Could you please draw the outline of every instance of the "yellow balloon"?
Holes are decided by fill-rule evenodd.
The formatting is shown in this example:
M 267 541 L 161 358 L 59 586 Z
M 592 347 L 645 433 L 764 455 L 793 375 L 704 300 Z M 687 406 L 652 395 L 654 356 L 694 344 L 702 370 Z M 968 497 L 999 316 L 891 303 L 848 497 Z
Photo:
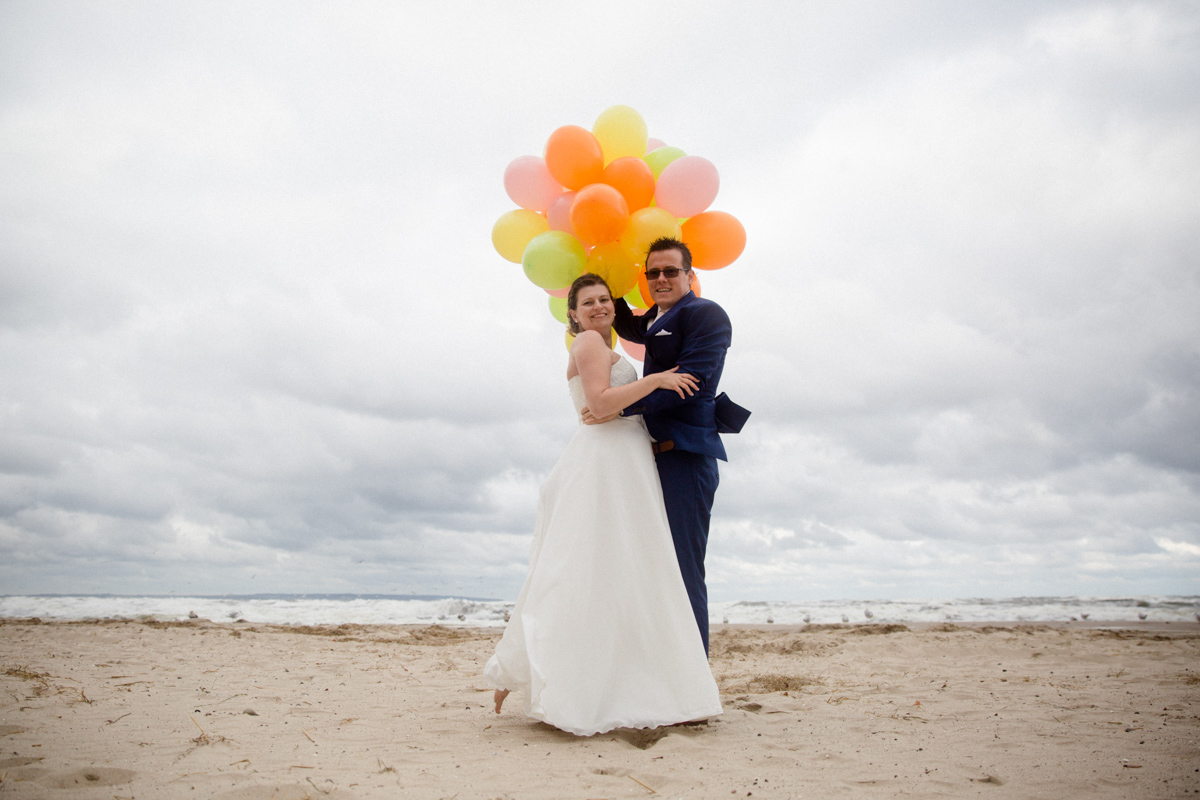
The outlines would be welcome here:
M 635 283 L 635 287 L 628 293 L 623 298 L 629 306 L 643 309 L 649 309 L 650 305 L 646 303 Z
M 533 238 L 549 230 L 549 224 L 544 216 L 536 212 L 524 209 L 517 209 L 502 215 L 493 226 L 492 241 L 497 252 L 505 259 L 515 263 L 521 263 L 524 250 Z
M 598 275 L 605 279 L 614 298 L 621 297 L 637 286 L 637 278 L 640 271 L 638 259 L 617 241 L 595 246 L 588 255 L 585 270 Z
M 635 109 L 624 105 L 616 105 L 607 109 L 600 114 L 593 125 L 592 132 L 601 145 L 605 165 L 620 157 L 635 157 L 640 158 L 646 154 L 648 133 L 645 121 Z
M 651 244 L 659 238 L 666 237 L 681 239 L 681 229 L 675 217 L 666 210 L 654 207 L 640 209 L 630 215 L 630 221 L 619 241 L 640 263 L 644 263 L 645 255 Z
M 568 350 L 576 337 L 574 333 L 573 335 L 568 327 L 565 337 L 565 343 Z M 612 347 L 616 348 L 619 338 L 617 333 L 614 328 L 611 332 Z

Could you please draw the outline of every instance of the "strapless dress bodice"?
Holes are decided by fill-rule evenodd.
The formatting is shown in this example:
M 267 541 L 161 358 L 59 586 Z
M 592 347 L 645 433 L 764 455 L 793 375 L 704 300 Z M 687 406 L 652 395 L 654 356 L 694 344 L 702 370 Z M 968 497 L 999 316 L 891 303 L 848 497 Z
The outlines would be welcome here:
M 638 380 L 637 369 L 627 360 L 622 356 L 611 366 L 610 377 L 610 387 L 620 386 L 628 384 Z M 570 395 L 577 414 L 587 405 L 582 384 L 582 377 L 577 375 L 568 380 Z

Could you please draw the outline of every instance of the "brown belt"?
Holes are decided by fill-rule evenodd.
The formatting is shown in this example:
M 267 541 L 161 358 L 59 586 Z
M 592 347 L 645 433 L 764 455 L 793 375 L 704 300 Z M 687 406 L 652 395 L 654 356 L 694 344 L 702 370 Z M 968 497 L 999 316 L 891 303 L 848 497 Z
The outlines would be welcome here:
M 661 453 L 671 451 L 675 446 L 673 440 L 668 440 L 661 442 L 652 442 L 651 445 L 653 454 L 656 456 Z

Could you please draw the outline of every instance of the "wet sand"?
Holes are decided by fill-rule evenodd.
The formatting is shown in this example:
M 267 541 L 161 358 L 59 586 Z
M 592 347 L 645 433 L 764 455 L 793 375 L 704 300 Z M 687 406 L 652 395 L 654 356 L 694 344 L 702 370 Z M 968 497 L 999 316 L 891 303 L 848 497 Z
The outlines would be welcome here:
M 248 623 L 91 622 L 43 624 L 9 619 L 0 623 L 0 798 L 414 798 L 815 798 L 836 797 L 1155 798 L 1200 797 L 1200 625 L 1188 623 L 1005 625 L 715 626 L 711 665 L 722 691 L 725 713 L 706 725 L 575 737 L 522 717 L 516 696 L 498 717 L 479 674 L 501 631 L 490 629 L 402 626 L 289 627 Z

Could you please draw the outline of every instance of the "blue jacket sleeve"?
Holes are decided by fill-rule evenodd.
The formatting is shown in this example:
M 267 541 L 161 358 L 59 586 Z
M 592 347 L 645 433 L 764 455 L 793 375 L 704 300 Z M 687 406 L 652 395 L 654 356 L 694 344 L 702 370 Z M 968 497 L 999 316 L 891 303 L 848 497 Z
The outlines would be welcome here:
M 644 344 L 644 336 L 649 320 L 654 318 L 649 315 L 637 316 L 633 314 L 626 301 L 622 298 L 614 299 L 615 317 L 613 326 L 621 337 L 630 342 L 638 344 Z
M 679 372 L 693 375 L 700 382 L 696 393 L 682 398 L 673 391 L 662 389 L 656 390 L 645 398 L 624 409 L 624 414 L 641 414 L 657 412 L 696 401 L 708 388 L 707 396 L 712 397 L 722 372 L 726 353 L 731 343 L 732 327 L 727 314 L 717 304 L 707 303 L 690 310 L 686 318 L 686 328 L 681 331 L 683 338 L 682 349 L 675 365 L 679 367 Z

